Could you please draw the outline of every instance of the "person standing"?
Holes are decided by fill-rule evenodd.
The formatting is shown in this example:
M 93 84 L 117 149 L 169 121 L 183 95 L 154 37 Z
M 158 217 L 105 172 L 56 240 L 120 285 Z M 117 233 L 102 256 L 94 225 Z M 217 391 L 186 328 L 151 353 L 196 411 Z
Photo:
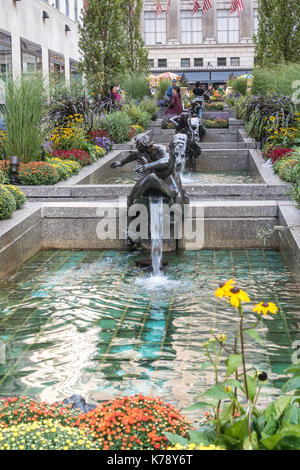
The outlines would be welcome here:
M 204 103 L 204 93 L 205 91 L 201 86 L 199 81 L 197 81 L 193 90 L 193 92 L 194 96 L 199 108 L 199 117 L 201 121 L 202 119 Z
M 172 96 L 173 90 L 177 85 L 177 81 L 178 80 L 174 79 L 173 78 L 172 83 L 167 90 L 164 97 L 165 101 L 169 102 Z
M 167 109 L 165 114 L 168 118 L 174 116 L 179 115 L 183 112 L 183 108 L 181 100 L 180 87 L 176 86 L 175 86 L 172 91 L 172 95 Z

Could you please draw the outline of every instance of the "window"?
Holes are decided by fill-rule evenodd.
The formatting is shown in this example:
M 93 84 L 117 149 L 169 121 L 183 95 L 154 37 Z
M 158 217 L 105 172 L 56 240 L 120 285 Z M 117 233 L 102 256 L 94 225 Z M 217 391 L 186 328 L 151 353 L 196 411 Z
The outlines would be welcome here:
M 49 50 L 49 67 L 50 77 L 54 83 L 57 79 L 58 75 L 62 75 L 62 77 L 65 73 L 65 61 L 64 56 L 61 55 Z
M 80 72 L 79 73 L 78 62 L 72 59 L 70 59 L 70 78 L 73 83 L 76 82 L 82 82 L 82 76 Z
M 154 11 L 145 11 L 144 14 L 144 34 L 145 44 L 148 45 L 166 44 L 166 16 L 165 12 L 161 13 L 157 18 Z
M 258 32 L 258 25 L 259 21 L 258 16 L 258 10 L 256 9 L 254 9 L 253 27 L 253 33 L 256 35 Z
M 0 79 L 6 80 L 12 73 L 12 55 L 11 40 L 11 36 L 0 32 Z M 1 102 L 1 97 L 0 99 L 0 104 Z
M 237 13 L 230 15 L 230 10 L 217 10 L 217 39 L 218 43 L 222 44 L 229 43 L 239 43 L 239 18 Z
M 225 58 L 217 58 L 217 66 L 226 66 L 227 64 L 227 59 Z
M 181 61 L 181 67 L 190 67 L 190 59 L 188 58 L 182 58 Z
M 240 66 L 240 58 L 238 57 L 231 57 L 230 60 L 230 65 L 233 66 Z
M 203 65 L 203 58 L 194 58 L 194 67 L 202 67 Z
M 199 9 L 193 16 L 192 10 L 180 10 L 180 26 L 181 44 L 202 44 L 202 13 Z
M 149 64 L 150 68 L 154 68 L 154 59 L 149 59 Z
M 55 0 L 55 6 L 58 10 L 60 7 L 60 0 Z
M 22 69 L 23 73 L 29 73 L 42 70 L 42 50 L 41 46 L 35 44 L 21 39 L 21 53 Z
M 158 59 L 158 67 L 167 67 L 167 59 Z
M 74 21 L 76 21 L 77 23 L 78 19 L 78 0 L 74 0 Z
M 69 0 L 65 0 L 65 15 L 68 16 L 69 16 Z

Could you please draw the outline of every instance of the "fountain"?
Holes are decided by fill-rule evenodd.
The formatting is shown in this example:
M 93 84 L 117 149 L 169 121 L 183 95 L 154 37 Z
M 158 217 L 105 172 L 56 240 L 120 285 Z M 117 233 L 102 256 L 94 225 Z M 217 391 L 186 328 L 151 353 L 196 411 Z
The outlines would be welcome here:
M 176 160 L 176 156 L 174 152 L 167 149 L 166 146 L 154 144 L 147 134 L 141 134 L 136 137 L 135 142 L 137 151 L 132 153 L 120 160 L 111 164 L 111 168 L 116 168 L 124 165 L 130 162 L 137 161 L 135 171 L 141 176 L 133 187 L 128 198 L 128 206 L 129 210 L 134 204 L 141 204 L 147 209 L 148 219 L 148 225 L 151 229 L 147 240 L 139 238 L 134 240 L 128 232 L 128 244 L 134 247 L 134 249 L 141 247 L 152 253 L 152 269 L 155 276 L 159 275 L 161 271 L 163 244 L 163 209 L 165 204 L 169 207 L 176 203 L 182 206 L 189 203 L 188 198 L 183 188 Z M 170 222 L 174 224 L 174 219 Z

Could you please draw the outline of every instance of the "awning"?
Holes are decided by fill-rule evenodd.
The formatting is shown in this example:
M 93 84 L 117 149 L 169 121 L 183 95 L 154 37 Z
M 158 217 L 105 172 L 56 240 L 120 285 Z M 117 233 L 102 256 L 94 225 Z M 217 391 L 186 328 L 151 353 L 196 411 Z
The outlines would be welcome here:
M 236 77 L 248 73 L 245 71 L 232 71 L 228 70 L 230 71 L 215 71 L 211 73 L 211 81 L 215 83 L 215 82 L 220 83 L 225 83 L 229 79 L 230 75 L 232 75 Z
M 202 83 L 208 83 L 211 81 L 210 78 L 210 72 L 203 71 L 196 71 L 194 72 L 184 72 L 184 75 L 185 77 L 188 82 L 194 82 L 199 81 Z

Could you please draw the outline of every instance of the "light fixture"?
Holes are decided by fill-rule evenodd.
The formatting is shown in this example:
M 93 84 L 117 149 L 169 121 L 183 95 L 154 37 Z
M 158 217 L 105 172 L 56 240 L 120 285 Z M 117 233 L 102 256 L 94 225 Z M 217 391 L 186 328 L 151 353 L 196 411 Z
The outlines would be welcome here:
M 49 19 L 50 18 L 48 13 L 44 10 L 42 13 L 42 18 L 45 19 Z
M 16 183 L 16 176 L 18 172 L 18 168 L 20 161 L 19 163 L 19 158 L 16 156 L 11 156 L 10 159 L 10 165 L 11 173 L 10 178 L 11 184 L 15 185 Z
M 66 24 L 65 25 L 65 32 L 71 31 L 70 27 Z

